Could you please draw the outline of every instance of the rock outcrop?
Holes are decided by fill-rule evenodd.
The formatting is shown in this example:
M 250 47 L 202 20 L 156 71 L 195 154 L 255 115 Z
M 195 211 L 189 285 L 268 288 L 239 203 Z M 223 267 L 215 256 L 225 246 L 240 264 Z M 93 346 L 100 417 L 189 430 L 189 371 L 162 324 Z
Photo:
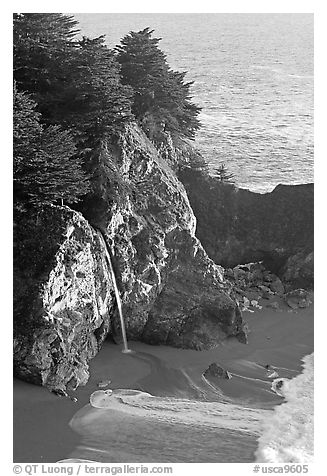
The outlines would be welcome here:
M 186 188 L 192 207 L 197 218 L 197 235 L 211 259 L 225 267 L 231 268 L 239 264 L 262 261 L 267 269 L 278 275 L 281 279 L 291 287 L 304 287 L 313 288 L 313 211 L 314 193 L 313 184 L 293 185 L 279 185 L 270 193 L 261 194 L 238 188 L 231 184 L 218 182 L 214 179 L 208 179 L 190 169 L 186 169 L 179 175 Z
M 212 347 L 228 335 L 238 335 L 244 340 L 242 322 L 237 305 L 226 293 L 222 270 L 207 257 L 199 240 L 195 237 L 196 219 L 190 206 L 186 192 L 167 162 L 141 131 L 136 128 L 129 128 L 127 133 L 122 137 L 115 150 L 107 150 L 101 155 L 97 170 L 102 170 L 102 181 L 109 161 L 118 164 L 119 174 L 125 181 L 119 188 L 127 190 L 124 201 L 114 203 L 106 188 L 100 188 L 97 176 L 94 183 L 95 192 L 84 205 L 83 213 L 93 226 L 100 228 L 105 234 L 110 245 L 121 291 L 124 314 L 130 339 L 141 339 L 147 343 L 166 344 L 197 348 Z M 192 339 L 188 338 L 193 320 L 213 322 L 211 327 Z M 113 336 L 120 337 L 120 324 L 118 318 L 113 318 Z
M 50 207 L 38 216 L 37 223 L 27 223 L 16 231 L 16 239 L 14 273 L 14 368 L 16 376 L 28 381 L 58 390 L 67 387 L 73 389 L 88 381 L 88 361 L 95 356 L 111 328 L 110 313 L 113 303 L 112 283 L 106 262 L 103 246 L 97 234 L 82 215 L 65 207 Z
M 89 361 L 99 349 L 104 338 L 109 334 L 118 342 L 121 335 L 120 322 L 115 309 L 114 292 L 100 234 L 104 236 L 109 249 L 122 299 L 128 338 L 155 344 L 165 344 L 198 349 L 215 347 L 228 336 L 233 335 L 246 343 L 246 333 L 237 303 L 229 295 L 230 287 L 224 282 L 222 269 L 212 262 L 195 236 L 196 221 L 183 186 L 153 145 L 136 126 L 129 126 L 114 148 L 103 144 L 92 165 L 93 191 L 80 207 L 80 214 L 65 207 L 52 207 L 41 214 L 27 226 L 20 226 L 16 233 L 15 274 L 15 374 L 21 378 L 55 389 L 75 388 L 87 381 Z
M 249 263 L 241 265 L 238 265 L 232 269 L 230 268 L 225 269 L 224 276 L 226 282 L 231 284 L 231 293 L 234 298 L 240 305 L 242 311 L 244 310 L 252 312 L 255 307 L 261 309 L 262 299 L 269 300 L 275 295 L 278 297 L 282 297 L 285 293 L 285 287 L 280 278 L 268 270 L 266 270 L 263 264 L 260 262 L 258 263 Z M 271 306 L 271 304 L 266 305 Z
M 304 308 L 309 307 L 312 303 L 311 299 L 310 294 L 309 292 L 303 289 L 297 289 L 289 292 L 285 294 L 284 298 L 289 307 L 293 309 Z
M 314 255 L 313 251 L 308 253 L 307 250 L 305 250 L 289 257 L 281 270 L 281 275 L 284 281 L 292 283 L 293 287 L 297 288 L 302 287 L 309 289 L 313 289 L 314 283 Z
M 221 379 L 229 379 L 233 378 L 229 371 L 226 370 L 222 367 L 216 363 L 214 362 L 214 363 L 210 364 L 203 374 L 203 375 L 207 380 L 212 381 L 213 381 Z
M 178 229 L 168 235 L 166 242 L 169 250 L 170 260 L 166 267 L 169 273 L 165 286 L 155 302 L 143 331 L 142 340 L 152 344 L 166 344 L 179 347 L 194 348 L 199 350 L 214 347 L 229 335 L 236 335 L 241 342 L 246 342 L 246 335 L 240 310 L 231 303 L 231 298 L 223 291 L 224 285 L 222 270 L 208 258 L 198 240 L 186 232 Z

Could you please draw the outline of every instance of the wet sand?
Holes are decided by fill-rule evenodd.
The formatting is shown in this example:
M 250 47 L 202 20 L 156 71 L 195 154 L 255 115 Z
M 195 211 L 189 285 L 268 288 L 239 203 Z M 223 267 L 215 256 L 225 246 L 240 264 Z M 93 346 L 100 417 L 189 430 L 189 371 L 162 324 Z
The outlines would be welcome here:
M 233 398 L 247 399 L 249 404 L 270 408 L 279 401 L 279 397 L 269 391 L 269 383 L 264 366 L 268 364 L 277 367 L 280 376 L 290 378 L 302 371 L 301 358 L 313 351 L 313 305 L 305 309 L 290 312 L 286 305 L 281 304 L 281 311 L 265 308 L 251 313 L 245 312 L 244 317 L 250 327 L 249 342 L 246 346 L 231 338 L 215 349 L 201 352 L 160 346 L 151 346 L 136 342 L 130 342 L 130 347 L 137 352 L 133 354 L 123 354 L 120 346 L 106 341 L 101 351 L 92 361 L 90 367 L 91 376 L 87 385 L 77 390 L 73 395 L 78 398 L 77 404 L 66 398 L 60 398 L 42 388 L 16 380 L 14 382 L 14 462 L 53 462 L 67 458 L 78 444 L 80 437 L 70 429 L 69 422 L 77 411 L 89 402 L 89 395 L 98 389 L 97 384 L 102 380 L 111 379 L 110 388 L 126 388 L 143 390 L 154 395 L 179 396 L 193 398 L 201 398 L 201 374 L 212 362 L 216 362 L 233 374 L 232 380 L 221 381 L 220 386 L 224 394 Z

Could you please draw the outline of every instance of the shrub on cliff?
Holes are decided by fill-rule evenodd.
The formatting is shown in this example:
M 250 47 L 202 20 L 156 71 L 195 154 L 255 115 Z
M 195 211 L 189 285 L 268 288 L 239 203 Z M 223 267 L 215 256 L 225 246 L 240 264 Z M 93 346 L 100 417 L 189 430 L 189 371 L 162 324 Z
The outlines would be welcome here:
M 131 32 L 121 40 L 121 44 L 116 47 L 117 59 L 121 66 L 122 83 L 131 86 L 134 91 L 134 99 L 132 110 L 142 127 L 150 138 L 158 139 L 166 131 L 192 139 L 200 124 L 197 117 L 201 109 L 190 101 L 190 88 L 193 82 L 185 82 L 185 72 L 178 72 L 171 70 L 167 62 L 165 54 L 158 48 L 159 38 L 152 38 L 153 30 L 147 28 L 138 32 Z
M 229 172 L 225 163 L 221 163 L 218 167 L 214 167 L 211 173 L 213 177 L 215 177 L 218 181 L 223 182 L 234 183 L 235 181 L 235 175 Z
M 29 208 L 41 207 L 47 204 L 58 204 L 62 200 L 68 203 L 77 202 L 82 195 L 86 194 L 89 188 L 88 180 L 82 169 L 81 160 L 76 154 L 76 148 L 72 137 L 68 130 L 64 131 L 58 126 L 50 126 L 46 128 L 40 124 L 40 115 L 36 110 L 36 103 L 26 94 L 17 91 L 14 87 L 13 148 L 14 206 L 16 211 L 24 211 Z

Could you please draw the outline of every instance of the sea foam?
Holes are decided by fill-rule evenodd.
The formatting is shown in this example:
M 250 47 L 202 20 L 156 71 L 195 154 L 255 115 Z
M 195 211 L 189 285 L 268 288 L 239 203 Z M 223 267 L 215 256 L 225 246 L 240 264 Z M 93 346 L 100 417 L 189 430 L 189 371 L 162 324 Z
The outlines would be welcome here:
M 313 461 L 313 444 L 314 440 L 313 429 L 313 407 L 314 403 L 313 393 L 314 385 L 313 381 L 314 377 L 314 353 L 303 358 L 304 365 L 304 369 L 302 373 L 293 379 L 284 381 L 281 391 L 287 401 L 274 409 L 273 414 L 263 420 L 262 430 L 264 431 L 258 441 L 259 443 L 256 453 L 256 461 L 278 463 L 286 462 L 291 463 L 308 463 Z

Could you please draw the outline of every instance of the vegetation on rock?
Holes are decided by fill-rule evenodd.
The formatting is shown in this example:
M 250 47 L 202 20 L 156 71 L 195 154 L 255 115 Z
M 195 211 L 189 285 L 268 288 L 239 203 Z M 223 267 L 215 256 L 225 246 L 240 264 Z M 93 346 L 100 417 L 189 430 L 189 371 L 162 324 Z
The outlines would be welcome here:
M 159 39 L 151 37 L 153 32 L 148 28 L 125 36 L 116 50 L 110 50 L 105 44 L 103 35 L 92 39 L 78 36 L 77 23 L 73 16 L 56 13 L 14 13 L 14 151 L 15 209 L 22 211 L 35 206 L 39 207 L 62 200 L 69 204 L 75 203 L 90 192 L 94 196 L 94 178 L 99 177 L 99 158 L 105 155 L 108 159 L 108 181 L 113 180 L 108 190 L 116 191 L 116 184 L 125 186 L 119 173 L 114 154 L 108 152 L 108 147 L 115 146 L 127 124 L 136 119 L 146 133 L 157 145 L 173 138 L 192 138 L 199 127 L 197 116 L 200 109 L 190 101 L 190 87 L 192 83 L 185 82 L 185 73 L 173 71 L 167 63 L 165 54 L 158 48 Z
M 225 182 L 234 183 L 235 176 L 231 173 L 228 170 L 225 163 L 221 163 L 219 166 L 213 169 L 212 175 L 221 182 Z
M 201 109 L 190 101 L 190 88 L 193 82 L 185 82 L 186 72 L 173 71 L 167 63 L 166 56 L 158 47 L 160 39 L 152 37 L 153 30 L 148 27 L 138 32 L 131 32 L 121 40 L 121 45 L 117 46 L 117 59 L 121 66 L 122 83 L 133 87 L 134 94 L 132 110 L 138 121 L 149 137 L 159 140 L 163 133 L 168 132 L 193 139 L 195 132 L 199 129 L 200 125 L 197 117 Z
M 86 194 L 89 188 L 87 176 L 82 169 L 81 159 L 76 155 L 76 148 L 71 133 L 67 130 L 62 130 L 60 126 L 56 125 L 45 127 L 40 123 L 40 113 L 36 112 L 36 104 L 27 94 L 18 92 L 14 86 L 14 124 L 13 133 L 14 137 L 13 154 L 14 202 L 15 211 L 21 212 L 33 207 L 38 207 L 55 203 L 59 204 L 61 200 L 70 203 L 78 202 L 80 196 Z
M 104 45 L 104 37 L 76 39 L 76 22 L 72 16 L 49 13 L 14 14 L 14 75 L 19 91 L 26 91 L 32 95 L 38 106 L 42 121 L 47 124 L 58 124 L 71 129 L 80 148 L 93 147 L 106 135 L 115 133 L 122 128 L 125 122 L 132 118 L 130 107 L 131 90 L 120 83 L 119 68 L 113 52 Z

